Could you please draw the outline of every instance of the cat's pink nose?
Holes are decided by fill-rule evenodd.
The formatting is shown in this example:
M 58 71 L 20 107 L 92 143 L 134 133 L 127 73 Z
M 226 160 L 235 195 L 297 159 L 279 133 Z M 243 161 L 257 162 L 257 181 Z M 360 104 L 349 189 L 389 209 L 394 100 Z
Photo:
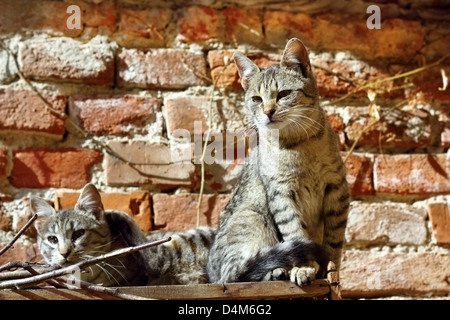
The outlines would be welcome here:
M 71 251 L 72 250 L 66 249 L 68 250 L 60 251 L 60 254 L 65 258 L 67 258 L 69 255 Z
M 268 110 L 264 111 L 264 112 L 267 116 L 270 120 L 271 119 L 276 110 L 275 109 L 272 109 Z

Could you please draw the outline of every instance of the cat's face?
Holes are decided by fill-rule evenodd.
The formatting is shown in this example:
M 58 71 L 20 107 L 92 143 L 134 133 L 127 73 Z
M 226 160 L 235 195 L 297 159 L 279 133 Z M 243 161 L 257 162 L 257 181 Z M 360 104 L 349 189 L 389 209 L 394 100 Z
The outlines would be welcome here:
M 255 126 L 260 131 L 271 129 L 280 129 L 280 134 L 301 135 L 308 137 L 314 135 L 323 125 L 316 119 L 317 115 L 318 97 L 316 84 L 311 69 L 310 63 L 306 49 L 298 39 L 292 39 L 286 46 L 280 64 L 262 70 L 248 58 L 239 53 L 235 53 L 234 58 L 241 80 L 242 85 L 245 91 L 245 104 L 250 114 L 251 125 Z
M 99 221 L 91 214 L 73 209 L 68 209 L 58 212 L 54 211 L 46 220 L 37 227 L 38 235 L 38 246 L 47 263 L 63 266 L 76 263 L 110 251 L 110 238 L 108 224 L 104 221 Z
M 77 203 L 73 209 L 66 209 L 57 211 L 43 199 L 31 197 L 30 202 L 31 211 L 37 215 L 37 219 L 35 225 L 38 234 L 37 243 L 40 251 L 48 264 L 56 264 L 62 266 L 72 264 L 110 251 L 111 238 L 108 225 L 104 217 L 104 213 L 98 192 L 92 185 L 88 185 L 83 190 Z

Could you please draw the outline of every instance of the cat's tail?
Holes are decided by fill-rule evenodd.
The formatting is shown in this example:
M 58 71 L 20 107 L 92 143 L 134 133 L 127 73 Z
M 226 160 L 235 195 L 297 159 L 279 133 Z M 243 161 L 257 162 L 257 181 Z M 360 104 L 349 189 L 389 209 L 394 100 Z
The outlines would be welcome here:
M 245 265 L 244 270 L 239 276 L 237 281 L 242 282 L 262 281 L 269 272 L 278 268 L 283 268 L 287 269 L 304 264 L 311 261 L 315 261 L 319 264 L 320 268 L 318 275 L 323 276 L 326 270 L 329 259 L 322 246 L 312 241 L 304 239 L 299 239 L 278 243 L 272 247 L 262 250 L 252 258 L 247 261 Z

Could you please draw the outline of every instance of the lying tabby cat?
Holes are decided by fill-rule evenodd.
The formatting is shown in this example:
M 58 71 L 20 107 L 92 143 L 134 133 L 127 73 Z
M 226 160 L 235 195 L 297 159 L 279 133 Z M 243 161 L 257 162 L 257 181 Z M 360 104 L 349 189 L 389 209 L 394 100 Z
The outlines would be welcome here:
M 267 68 L 261 68 L 241 53 L 235 53 L 234 59 L 245 93 L 244 100 L 250 128 L 256 129 L 258 136 L 258 146 L 250 151 L 249 157 L 241 170 L 240 176 L 232 192 L 229 202 L 220 215 L 218 229 L 209 255 L 207 268 L 210 281 L 220 283 L 243 281 L 277 280 L 287 278 L 299 285 L 308 284 L 318 276 L 323 276 L 329 259 L 339 268 L 350 199 L 345 167 L 341 157 L 337 139 L 319 103 L 319 96 L 307 51 L 302 42 L 294 38 L 287 42 L 280 64 Z
M 106 286 L 203 283 L 207 283 L 206 268 L 207 253 L 214 234 L 213 228 L 207 227 L 201 227 L 184 231 L 157 231 L 145 234 L 141 231 L 132 218 L 125 213 L 111 210 L 104 211 L 99 192 L 93 184 L 88 183 L 82 190 L 74 208 L 57 211 L 43 199 L 32 196 L 30 200 L 31 213 L 37 213 L 37 218 L 34 224 L 38 232 L 37 241 L 38 247 L 45 260 L 48 264 L 64 267 L 111 251 L 115 249 L 132 246 L 169 237 L 173 237 L 171 241 L 133 253 L 111 259 L 86 268 L 81 274 L 81 280 Z

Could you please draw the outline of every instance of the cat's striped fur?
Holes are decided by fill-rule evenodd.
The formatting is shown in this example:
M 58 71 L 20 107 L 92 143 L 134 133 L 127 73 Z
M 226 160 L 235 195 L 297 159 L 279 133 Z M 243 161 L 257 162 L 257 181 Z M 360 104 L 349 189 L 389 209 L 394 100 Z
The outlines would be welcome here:
M 264 69 L 259 67 L 241 53 L 235 53 L 234 59 L 245 93 L 244 99 L 250 128 L 256 129 L 258 136 L 258 146 L 251 151 L 231 195 L 229 202 L 221 213 L 217 233 L 209 254 L 207 269 L 211 282 L 255 281 L 288 278 L 299 285 L 307 284 L 315 278 L 320 266 L 321 277 L 329 259 L 339 268 L 350 199 L 345 167 L 341 157 L 337 139 L 319 103 L 319 96 L 307 51 L 302 42 L 294 38 L 287 42 L 280 64 Z
M 82 190 L 74 208 L 56 211 L 46 200 L 34 196 L 30 197 L 30 204 L 31 212 L 37 214 L 37 219 L 34 224 L 38 233 L 37 242 L 40 252 L 48 264 L 55 264 L 64 267 L 92 257 L 107 253 L 113 250 L 171 237 L 171 241 L 120 257 L 111 259 L 86 268 L 81 274 L 81 279 L 89 282 L 106 286 L 207 283 L 206 266 L 207 253 L 214 235 L 214 230 L 210 227 L 202 227 L 181 231 L 156 231 L 146 234 L 142 232 L 132 218 L 124 212 L 110 210 L 104 211 L 100 194 L 94 184 L 88 183 Z

